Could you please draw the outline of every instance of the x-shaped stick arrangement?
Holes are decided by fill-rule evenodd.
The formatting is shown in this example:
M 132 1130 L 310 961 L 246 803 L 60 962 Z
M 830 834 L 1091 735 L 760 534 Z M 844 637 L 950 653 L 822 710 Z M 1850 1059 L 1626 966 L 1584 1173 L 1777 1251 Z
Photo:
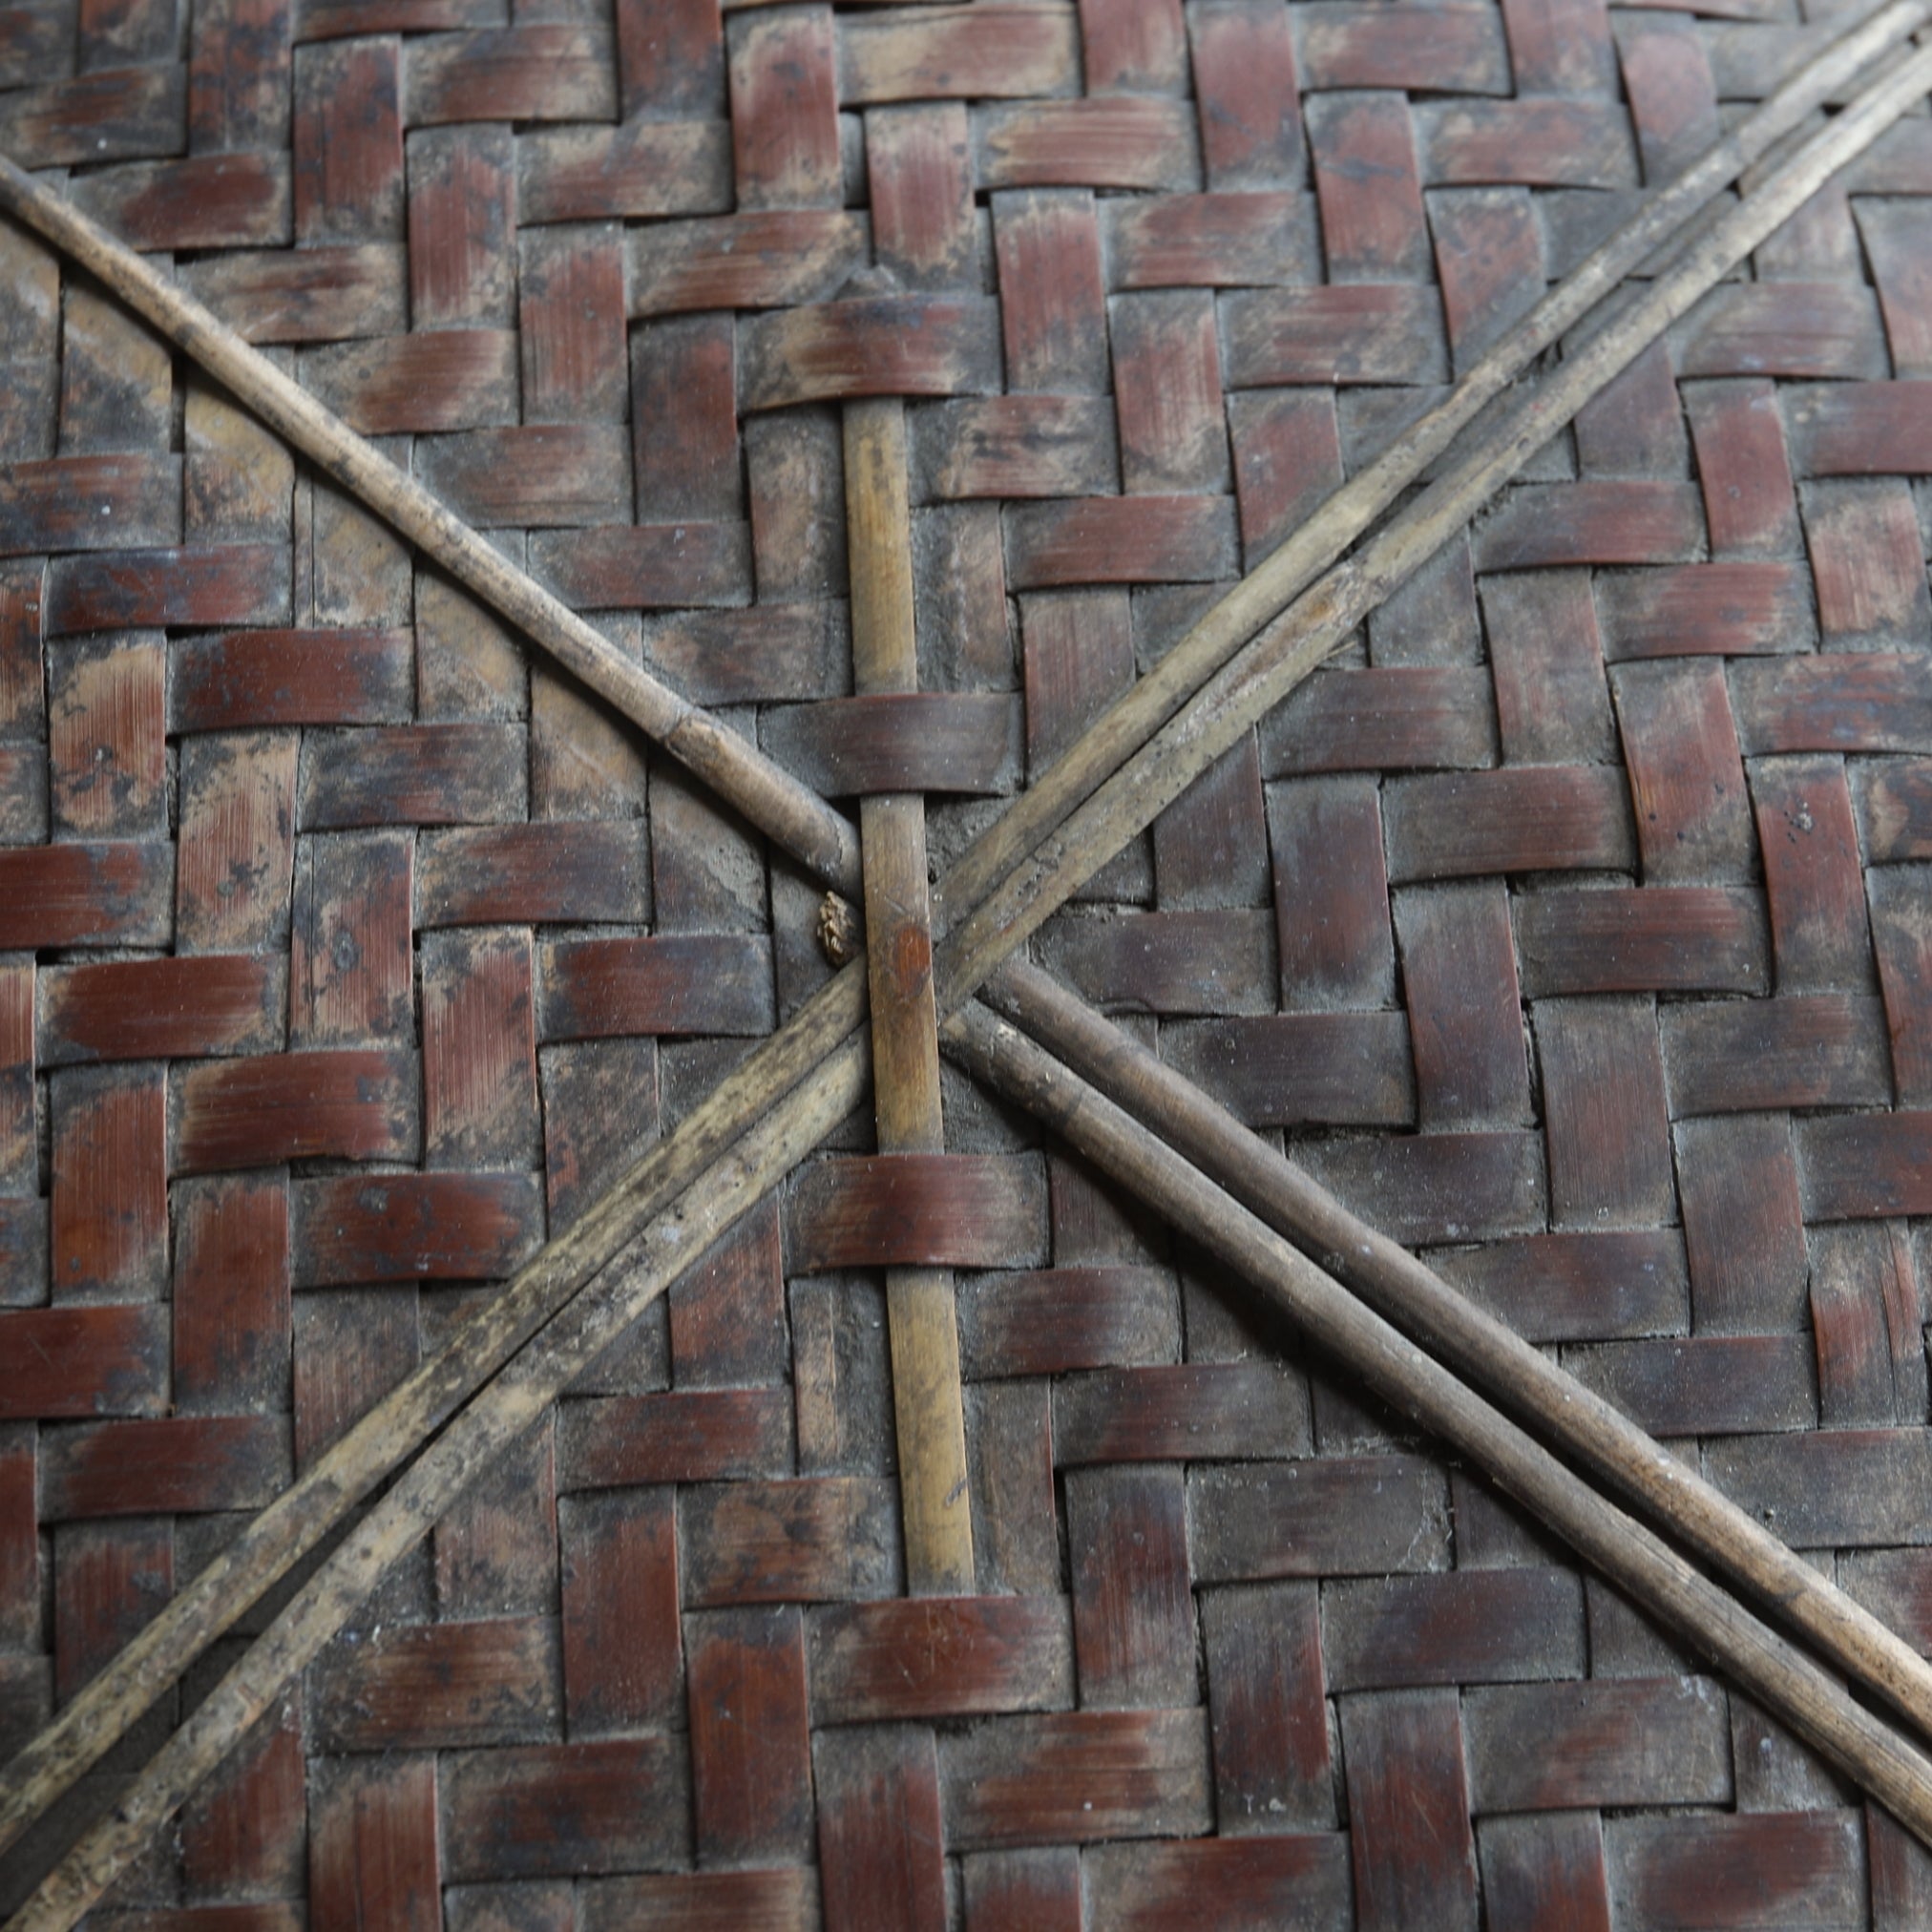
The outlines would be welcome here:
M 864 900 L 867 958 L 847 964 L 567 1231 L 552 1241 L 272 1503 L 0 1775 L 0 1852 L 42 1816 L 252 1603 L 341 1528 L 382 1481 L 403 1472 L 11 1922 L 12 1932 L 65 1932 L 345 1625 L 385 1572 L 704 1250 L 777 1184 L 873 1089 L 880 1154 L 900 1159 L 940 1152 L 939 1050 L 1040 1121 L 1249 1282 L 1386 1399 L 1466 1456 L 1649 1611 L 1679 1631 L 1932 1845 L 1932 1667 L 1644 1432 L 1349 1211 L 1177 1074 L 1017 954 L 1045 919 L 1319 663 L 1585 403 L 1932 86 L 1932 49 L 1913 52 L 1687 241 L 1728 185 L 1932 18 L 1932 0 L 1879 5 L 1602 246 L 1428 412 L 1217 604 L 928 891 L 923 799 L 915 792 L 864 798 L 860 828 L 614 647 L 161 275 L 10 162 L 0 161 L 0 204 L 81 262 L 281 433 L 695 772 L 833 893 Z M 908 1577 L 914 1593 L 970 1593 L 974 1571 L 951 1277 L 925 1265 L 887 1275 Z M 915 689 L 903 404 L 884 398 L 848 403 L 845 432 L 855 689 L 887 698 Z M 1630 273 L 1656 269 L 1645 292 L 1480 425 L 1475 421 Z M 1811 1641 L 1821 1666 L 1690 1559 L 1693 1556 Z M 1847 1686 L 1880 1693 L 1921 1741 L 1870 1711 Z M 1594 1479 L 1648 1515 L 1661 1535 L 1592 1485 Z M 1438 463 L 1442 472 L 1395 514 L 1384 515 Z

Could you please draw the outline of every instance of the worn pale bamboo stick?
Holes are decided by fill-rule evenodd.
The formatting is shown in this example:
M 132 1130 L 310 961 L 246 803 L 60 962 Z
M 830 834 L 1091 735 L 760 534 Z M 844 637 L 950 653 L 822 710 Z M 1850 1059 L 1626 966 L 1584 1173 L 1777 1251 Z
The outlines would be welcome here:
M 869 795 L 860 801 L 877 1146 L 881 1153 L 938 1153 L 944 1146 L 923 796 L 911 793 Z M 950 1270 L 932 1268 L 888 1269 L 886 1293 L 908 1584 L 914 1594 L 963 1594 L 975 1588 L 975 1566 L 954 1284 Z M 861 694 L 912 692 L 918 689 L 904 402 L 892 397 L 847 404 L 844 431 L 854 687 Z
M 281 1496 L 263 1508 L 0 1773 L 0 1853 L 18 1839 L 252 1604 L 341 1524 L 351 1510 L 454 1414 L 561 1311 L 682 1189 L 739 1141 L 780 1097 L 810 1079 L 863 1021 L 867 999 L 864 968 L 854 961 L 744 1060 L 668 1139 L 650 1147 L 576 1224 L 551 1241 L 452 1334 L 449 1341 L 367 1413 Z
M 1135 753 L 1192 693 L 1334 562 L 1448 448 L 1453 438 L 1628 275 L 1645 265 L 1726 187 L 1873 60 L 1932 17 L 1932 0 L 1895 0 L 1850 17 L 1846 32 L 1641 209 L 1491 347 L 1441 401 L 1394 440 L 1374 462 L 1323 501 L 1318 511 L 1195 622 L 1167 655 L 1125 692 L 961 854 L 938 888 L 936 911 L 942 930 L 977 904 L 1095 789 Z
M 401 1456 L 408 1454 L 414 1445 L 413 1441 L 403 1441 L 396 1445 L 396 1460 L 400 1460 Z M 154 1688 L 148 1690 L 142 1700 L 139 1708 L 144 1708 L 147 1701 L 151 1701 L 152 1697 L 160 1687 L 160 1683 L 157 1683 Z M 72 1776 L 78 1774 L 76 1772 L 69 1772 L 71 1773 L 58 1782 L 58 1788 L 65 1788 L 65 1783 L 72 1783 Z M 788 843 L 787 839 L 777 830 L 767 826 L 767 830 L 772 830 L 772 835 L 776 838 L 778 838 L 780 843 L 784 844 Z M 117 248 L 118 244 L 113 243 L 104 237 L 99 237 L 100 241 L 110 248 Z M 182 346 L 189 348 L 191 352 L 198 352 L 196 346 L 193 342 L 184 342 Z M 857 989 L 857 996 L 862 1011 L 864 994 L 862 986 Z M 94 1750 L 93 1756 L 86 1757 L 85 1762 L 90 1762 L 94 1761 L 94 1756 L 98 1756 L 98 1750 Z M 68 1754 L 67 1762 L 71 1766 L 74 1760 L 73 1752 Z M 356 487 L 351 477 L 345 475 L 344 480 L 349 482 L 351 488 Z M 119 1731 L 114 1731 L 107 1740 L 112 1742 L 112 1735 L 119 1735 Z M 724 787 L 728 795 L 730 795 L 728 780 Z M 128 1682 L 124 1681 L 122 1686 L 123 1690 L 129 1688 Z M 52 235 L 51 239 L 60 240 L 58 235 Z M 167 1680 L 164 1678 L 160 1680 L 162 1684 Z M 348 1504 L 345 1503 L 344 1507 L 345 1511 Z M 110 1667 L 111 1671 L 116 1667 Z M 84 1761 L 80 1767 L 85 1768 Z M 420 1440 L 420 1435 L 415 1439 Z M 106 1748 L 102 1744 L 99 1748 Z M 44 1806 L 45 1799 L 41 1802 Z M 456 526 L 460 530 L 461 526 Z
M 721 794 L 824 883 L 848 893 L 859 890 L 858 840 L 850 821 L 738 734 L 671 689 L 506 558 L 432 495 L 185 291 L 14 162 L 0 155 L 0 207 L 71 256 L 228 388 L 270 428 L 393 526 Z
M 1130 838 L 1143 830 L 1345 640 L 1354 627 L 1469 520 L 1502 483 L 1667 328 L 1932 87 L 1932 48 L 1914 52 L 1787 158 L 1667 272 L 1478 438 L 1473 448 L 1349 559 L 1334 567 L 1206 683 L 1200 691 L 1054 830 L 1028 852 L 945 935 L 937 966 L 941 1009 L 951 1010 Z
M 976 1075 L 1040 1120 L 1133 1194 L 1244 1277 L 1396 1408 L 1483 1466 L 1497 1482 L 1642 1605 L 1665 1621 L 1881 1802 L 1923 1841 L 1932 1845 L 1932 1759 L 1852 1698 L 1845 1687 L 1717 1586 L 1653 1533 L 1599 1495 L 1557 1459 L 1125 1112 L 983 1005 L 974 1001 L 945 1024 L 949 1048 Z
M 339 1631 L 389 1567 L 422 1538 L 479 1474 L 514 1442 L 698 1256 L 790 1171 L 863 1099 L 869 1069 L 864 1035 L 855 1029 L 632 1237 L 624 1251 L 627 1265 L 577 1297 L 545 1333 L 543 1344 L 515 1357 L 447 1427 L 281 1612 L 144 1770 L 134 1786 L 55 1867 L 10 1923 L 10 1932 L 69 1932 L 148 1840 Z
M 1634 1501 L 1724 1574 L 1744 1583 L 1774 1613 L 1804 1633 L 1849 1673 L 1879 1691 L 1932 1738 L 1932 1667 L 1898 1635 L 1625 1415 L 1473 1303 L 1400 1245 L 1380 1234 L 1187 1081 L 1040 970 L 1014 960 L 994 976 L 980 997 L 1085 1082 L 1164 1140 L 1229 1196 L 1312 1253 L 1369 1306 L 1561 1449 Z

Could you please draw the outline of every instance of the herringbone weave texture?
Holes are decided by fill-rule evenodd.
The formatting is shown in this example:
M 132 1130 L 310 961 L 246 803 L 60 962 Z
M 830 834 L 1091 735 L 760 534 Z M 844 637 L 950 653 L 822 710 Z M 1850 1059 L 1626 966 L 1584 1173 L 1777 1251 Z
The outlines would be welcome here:
M 1831 33 L 1783 0 L 1605 12 L 1594 1 L 1082 0 L 881 9 L 614 0 L 30 0 L 0 14 L 0 145 L 152 256 L 620 643 L 840 797 L 919 769 L 940 870 L 972 830 L 1619 220 Z M 1613 1927 L 1932 1924 L 1932 1862 L 1764 1717 L 1082 1167 L 949 1075 L 948 1137 L 989 1264 L 958 1287 L 979 1595 L 905 1599 L 870 1126 L 859 1123 L 704 1263 L 424 1546 L 110 1901 L 148 1932 L 627 1932 L 643 1927 Z M 1037 956 L 1657 1435 L 1921 1645 L 1932 1645 L 1932 1450 L 1924 1345 L 1932 1088 L 1932 122 L 1908 118 L 1655 346 L 1454 544 L 1046 930 Z M 0 1749 L 40 1725 L 247 1519 L 821 980 L 813 887 L 77 275 L 0 226 Z M 949 696 L 910 748 L 839 702 L 850 691 L 839 399 L 910 394 L 921 682 Z M 3 1869 L 10 1906 L 267 1619 L 268 1604 Z

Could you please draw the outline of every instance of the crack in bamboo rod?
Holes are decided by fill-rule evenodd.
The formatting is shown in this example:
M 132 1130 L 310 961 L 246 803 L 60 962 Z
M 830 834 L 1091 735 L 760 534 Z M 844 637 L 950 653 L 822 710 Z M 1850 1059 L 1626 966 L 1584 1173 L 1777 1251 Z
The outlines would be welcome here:
M 1899 15 L 1901 13 L 1901 10 L 1897 10 L 1894 7 L 1894 10 L 1887 10 L 1887 15 Z M 779 842 L 784 845 L 787 840 L 778 832 L 773 832 L 774 838 L 779 838 Z M 1874 27 L 1872 27 L 1872 23 L 1868 23 L 1863 31 L 1870 33 L 1870 31 L 1874 31 Z M 462 526 L 456 526 L 457 530 L 462 530 Z M 862 997 L 862 989 L 860 989 L 860 997 Z M 775 1036 L 775 1040 L 777 1040 L 777 1036 Z M 666 1147 L 668 1147 L 668 1144 L 666 1144 Z

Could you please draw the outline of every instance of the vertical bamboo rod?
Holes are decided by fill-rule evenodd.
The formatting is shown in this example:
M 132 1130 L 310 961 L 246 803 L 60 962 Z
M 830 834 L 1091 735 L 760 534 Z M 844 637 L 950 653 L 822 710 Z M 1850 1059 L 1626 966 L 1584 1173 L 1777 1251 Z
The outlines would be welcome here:
M 941 1152 L 943 1144 L 924 803 L 917 794 L 870 795 L 860 803 L 877 1139 L 880 1152 Z M 887 1272 L 888 1312 L 908 1580 L 914 1594 L 959 1594 L 973 1590 L 975 1572 L 954 1287 L 950 1270 L 901 1267 Z M 909 692 L 917 689 L 904 405 L 892 398 L 847 404 L 844 421 L 854 684 L 861 694 Z

